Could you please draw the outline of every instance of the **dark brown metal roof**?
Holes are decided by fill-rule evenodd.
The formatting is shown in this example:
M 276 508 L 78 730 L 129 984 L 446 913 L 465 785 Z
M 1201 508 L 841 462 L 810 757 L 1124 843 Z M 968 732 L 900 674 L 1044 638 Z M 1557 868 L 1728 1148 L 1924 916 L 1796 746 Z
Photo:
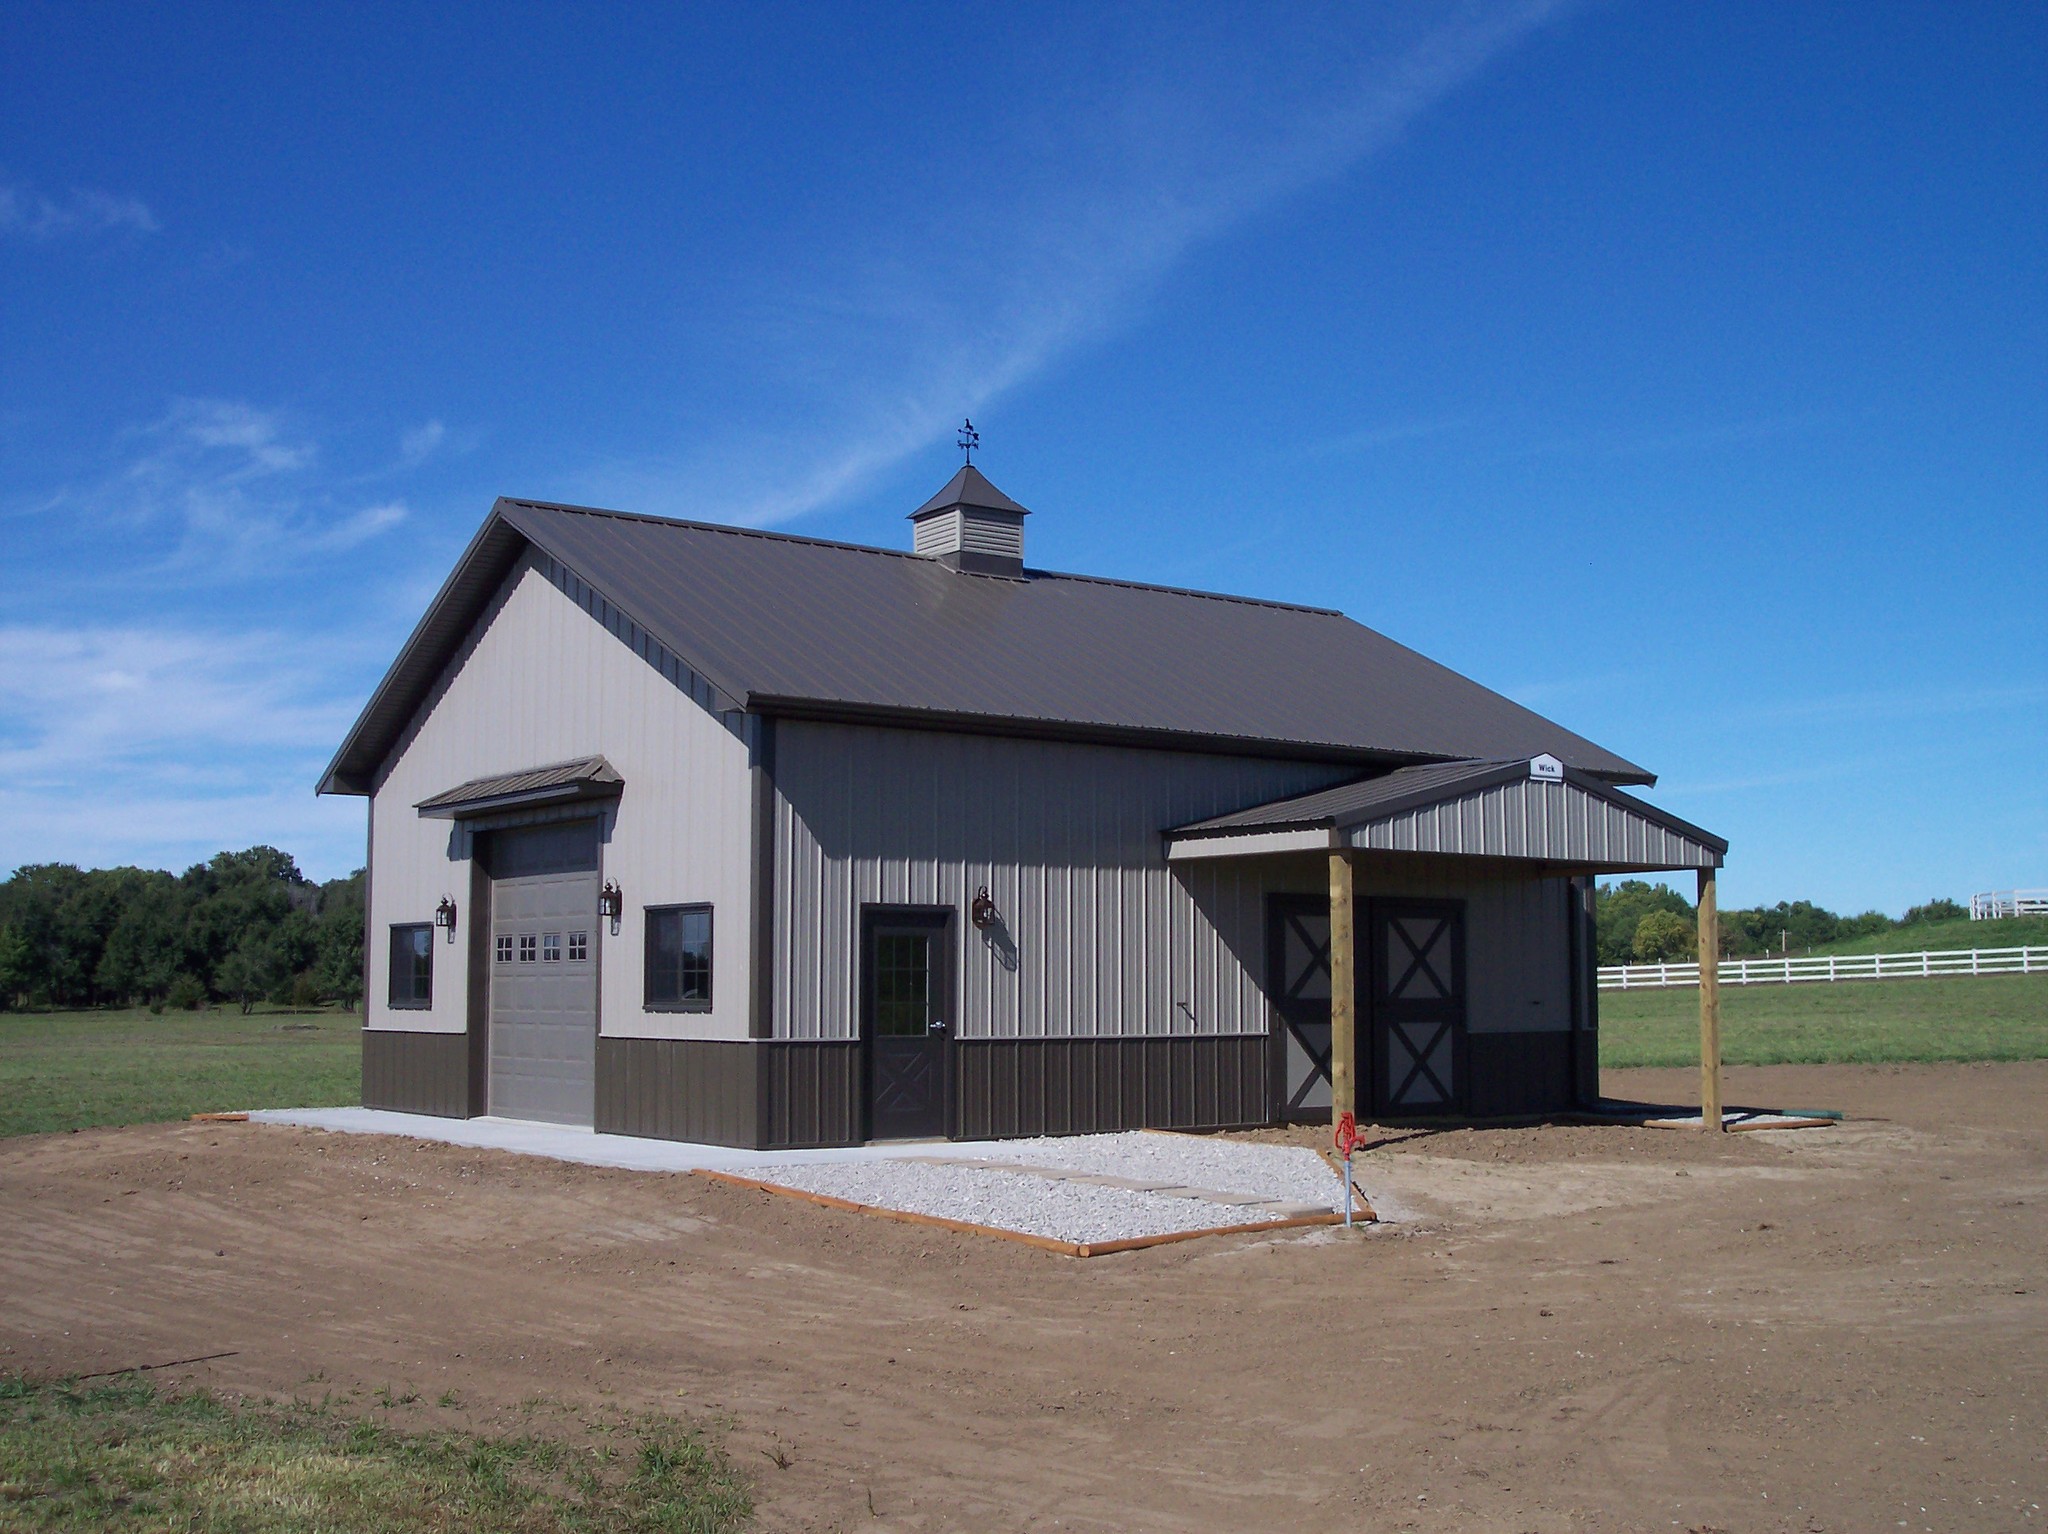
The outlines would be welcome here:
M 602 755 L 512 773 L 472 780 L 427 798 L 415 806 L 421 815 L 431 818 L 457 818 L 517 807 L 617 795 L 623 787 L 623 778 Z
M 978 470 L 970 464 L 962 467 L 936 495 L 908 516 L 912 521 L 932 513 L 962 506 L 1028 515 L 1028 510 L 998 489 Z
M 502 500 L 331 765 L 322 790 L 364 793 L 440 667 L 510 565 L 506 534 L 550 554 L 731 698 L 758 712 L 1399 765 L 1424 760 L 1525 759 L 1542 752 L 1615 782 L 1654 782 L 1647 770 L 1332 610 L 1034 570 L 1023 579 L 980 576 L 905 552 L 548 503 Z

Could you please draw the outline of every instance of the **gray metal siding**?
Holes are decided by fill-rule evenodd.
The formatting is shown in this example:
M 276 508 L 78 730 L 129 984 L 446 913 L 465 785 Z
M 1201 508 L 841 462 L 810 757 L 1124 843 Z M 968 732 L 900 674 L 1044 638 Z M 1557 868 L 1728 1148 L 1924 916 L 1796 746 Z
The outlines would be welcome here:
M 1531 877 L 1517 873 L 1498 874 L 1447 858 L 1364 855 L 1358 860 L 1356 890 L 1359 898 L 1406 897 L 1461 900 L 1465 907 L 1466 933 L 1467 1028 L 1469 1033 L 1562 1032 L 1570 1030 L 1573 1014 L 1570 966 L 1571 941 L 1563 877 Z
M 1359 849 L 1527 859 L 1585 864 L 1654 867 L 1713 867 L 1721 861 L 1715 849 L 1568 783 L 1524 779 L 1407 810 L 1353 827 L 1344 834 L 1350 846 Z
M 776 1038 L 845 1039 L 857 1036 L 855 955 L 860 909 L 865 904 L 944 906 L 960 912 L 961 1039 L 1263 1034 L 1263 898 L 1275 874 L 1267 859 L 1168 867 L 1161 828 L 1332 781 L 1342 771 L 1329 766 L 950 734 L 782 721 L 777 729 L 773 1009 Z M 1002 920 L 984 933 L 964 920 L 973 895 L 987 886 Z

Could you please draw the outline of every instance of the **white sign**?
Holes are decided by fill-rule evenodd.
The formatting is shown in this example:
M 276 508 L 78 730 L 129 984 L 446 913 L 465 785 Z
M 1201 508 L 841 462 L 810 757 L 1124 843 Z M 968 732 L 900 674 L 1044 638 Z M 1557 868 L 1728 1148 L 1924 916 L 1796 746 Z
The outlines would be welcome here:
M 1531 779 L 1549 781 L 1563 781 L 1563 763 L 1557 758 L 1547 754 L 1541 754 L 1531 758 L 1529 765 Z

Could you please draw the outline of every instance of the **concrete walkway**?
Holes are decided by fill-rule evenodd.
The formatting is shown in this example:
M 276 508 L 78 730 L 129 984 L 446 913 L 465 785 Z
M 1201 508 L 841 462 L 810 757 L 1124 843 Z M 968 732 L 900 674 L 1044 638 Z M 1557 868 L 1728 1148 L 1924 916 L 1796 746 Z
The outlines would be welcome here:
M 590 1129 L 487 1117 L 456 1119 L 355 1107 L 252 1111 L 250 1121 L 351 1133 L 391 1135 L 544 1157 L 592 1165 L 642 1171 L 689 1172 L 703 1169 L 733 1171 L 797 1163 L 848 1162 L 956 1157 L 999 1150 L 999 1142 L 894 1142 L 884 1145 L 781 1151 L 761 1151 L 732 1147 L 595 1133 Z

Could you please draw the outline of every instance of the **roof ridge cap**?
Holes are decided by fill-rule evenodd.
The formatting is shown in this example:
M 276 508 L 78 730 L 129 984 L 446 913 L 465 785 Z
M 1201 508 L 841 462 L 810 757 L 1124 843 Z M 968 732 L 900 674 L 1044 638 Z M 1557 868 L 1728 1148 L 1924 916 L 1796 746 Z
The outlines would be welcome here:
M 937 562 L 908 550 L 723 523 L 508 496 L 500 498 L 508 504 L 542 510 L 647 523 L 734 536 L 847 551 L 933 565 Z M 1033 578 L 1064 580 L 1323 616 L 1347 617 L 1340 609 L 1114 577 L 1028 567 L 1026 573 Z M 980 574 L 969 570 L 950 573 Z

